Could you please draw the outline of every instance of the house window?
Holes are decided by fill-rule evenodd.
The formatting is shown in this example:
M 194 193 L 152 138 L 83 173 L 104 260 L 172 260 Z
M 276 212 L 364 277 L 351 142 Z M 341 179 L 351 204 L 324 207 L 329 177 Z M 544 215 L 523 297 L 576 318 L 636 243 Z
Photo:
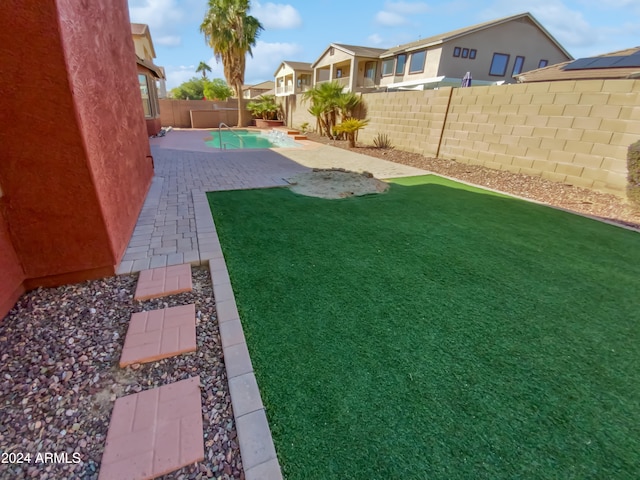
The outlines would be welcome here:
M 460 57 L 461 53 L 461 48 L 459 47 L 454 47 L 453 56 L 456 57 Z
M 548 64 L 548 60 L 542 59 L 539 61 L 538 68 L 542 68 L 547 66 Z
M 393 74 L 393 70 L 395 61 L 394 57 L 389 59 L 383 60 L 382 65 L 382 76 L 388 76 Z
M 469 54 L 469 49 L 467 48 L 463 48 L 462 51 L 462 55 L 461 53 L 462 58 L 468 58 Z
M 494 53 L 492 61 L 490 68 L 489 75 L 496 76 L 505 76 L 507 67 L 509 60 L 510 56 L 508 54 Z
M 426 56 L 426 50 L 422 50 L 417 52 L 412 53 L 409 68 L 409 73 L 419 73 L 424 71 L 424 68 Z
M 469 59 L 475 59 L 477 54 L 477 50 L 475 49 L 471 49 L 469 52 Z
M 336 73 L 336 77 L 338 78 L 342 78 L 342 76 L 343 72 L 341 68 L 338 68 Z
M 397 56 L 397 58 L 395 72 L 396 75 L 403 75 L 404 73 L 406 61 L 406 54 L 401 54 Z
M 140 88 L 143 106 L 145 117 L 149 118 L 152 117 L 152 112 L 151 101 L 147 79 L 147 76 L 143 74 L 138 74 Z
M 329 55 L 332 56 L 334 55 L 334 47 L 330 47 L 329 51 Z
M 524 63 L 525 58 L 522 56 L 516 56 L 512 73 L 512 77 L 513 76 L 519 75 L 522 71 Z

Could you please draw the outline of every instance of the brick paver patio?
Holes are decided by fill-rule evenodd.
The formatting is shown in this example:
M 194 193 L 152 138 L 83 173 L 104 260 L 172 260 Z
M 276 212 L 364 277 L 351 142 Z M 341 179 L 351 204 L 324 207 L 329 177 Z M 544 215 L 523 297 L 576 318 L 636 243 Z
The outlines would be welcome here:
M 210 241 L 216 239 L 205 194 L 209 191 L 275 187 L 288 185 L 284 179 L 314 168 L 329 168 L 338 167 L 358 171 L 368 171 L 378 178 L 386 178 L 425 174 L 429 172 L 325 145 L 305 142 L 306 147 L 271 150 L 237 151 L 229 150 L 221 151 L 207 147 L 203 139 L 208 133 L 202 130 L 170 131 L 165 137 L 150 139 L 155 168 L 155 176 L 127 249 L 118 268 L 118 274 L 126 274 L 152 268 L 185 263 L 196 265 L 207 264 L 211 256 L 207 248 Z M 197 205 L 205 206 L 199 213 Z
M 134 297 L 135 300 L 144 300 L 166 296 L 178 293 L 187 292 L 192 290 L 191 264 L 182 264 L 173 266 L 161 267 L 141 271 L 138 280 L 136 290 Z
M 119 364 L 121 368 L 136 363 L 146 363 L 178 355 L 196 350 L 196 337 L 195 304 L 185 305 L 150 311 L 133 313 L 130 320 Z
M 194 377 L 179 382 L 119 398 L 114 405 L 101 464 L 99 480 L 148 479 L 169 473 L 189 464 L 204 460 L 204 444 L 199 377 Z

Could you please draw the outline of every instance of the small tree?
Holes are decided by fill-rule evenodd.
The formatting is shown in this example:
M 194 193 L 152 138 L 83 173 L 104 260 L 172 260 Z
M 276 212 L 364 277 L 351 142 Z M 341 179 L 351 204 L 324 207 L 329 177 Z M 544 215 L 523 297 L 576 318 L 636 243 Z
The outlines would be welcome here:
M 207 64 L 206 63 L 201 61 L 196 69 L 196 73 L 202 73 L 202 76 L 205 81 L 206 79 L 206 73 L 212 71 L 211 67 Z
M 177 87 L 171 90 L 173 98 L 186 100 L 187 99 L 196 100 L 200 100 L 204 98 L 204 80 L 201 78 L 194 77 L 189 80 L 183 83 Z
M 233 91 L 227 84 L 223 79 L 217 78 L 210 81 L 206 81 L 204 84 L 204 95 L 206 99 L 213 100 L 220 100 L 224 101 L 233 96 Z
M 339 133 L 345 133 L 347 137 L 349 144 L 349 148 L 355 148 L 355 140 L 357 132 L 368 124 L 369 120 L 361 120 L 350 117 L 352 118 L 347 118 L 341 123 L 335 126 L 335 130 Z
M 338 117 L 345 119 L 353 115 L 353 111 L 361 102 L 361 97 L 352 92 L 343 93 L 343 85 L 335 82 L 324 82 L 320 83 L 311 89 L 303 93 L 303 100 L 311 100 L 312 104 L 308 111 L 317 118 L 320 129 L 320 135 L 323 131 L 330 138 L 334 138 L 334 132 Z
M 256 117 L 266 120 L 276 120 L 279 112 L 280 112 L 280 107 L 276 101 L 276 97 L 273 95 L 261 95 L 261 96 L 251 101 L 247 105 L 247 109 Z

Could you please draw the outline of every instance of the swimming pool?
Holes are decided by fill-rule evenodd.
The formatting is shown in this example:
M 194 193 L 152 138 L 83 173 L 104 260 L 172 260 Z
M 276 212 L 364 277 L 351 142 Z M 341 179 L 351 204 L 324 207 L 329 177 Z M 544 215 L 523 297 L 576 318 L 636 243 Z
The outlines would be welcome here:
M 274 130 L 264 133 L 258 131 L 241 129 L 224 129 L 221 131 L 215 130 L 210 132 L 212 138 L 205 140 L 207 146 L 218 149 L 263 149 L 287 147 L 299 147 L 300 145 L 287 136 L 285 132 Z

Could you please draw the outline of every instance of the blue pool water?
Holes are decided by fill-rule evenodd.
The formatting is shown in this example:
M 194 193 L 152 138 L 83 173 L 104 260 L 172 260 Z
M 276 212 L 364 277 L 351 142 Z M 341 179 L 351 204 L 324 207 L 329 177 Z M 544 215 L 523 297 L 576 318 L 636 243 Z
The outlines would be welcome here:
M 265 133 L 249 130 L 236 129 L 230 130 L 224 129 L 221 131 L 216 130 L 210 132 L 211 138 L 205 141 L 207 146 L 218 149 L 265 149 L 283 147 L 296 147 L 300 145 L 287 137 L 286 133 L 277 131 L 272 131 Z

